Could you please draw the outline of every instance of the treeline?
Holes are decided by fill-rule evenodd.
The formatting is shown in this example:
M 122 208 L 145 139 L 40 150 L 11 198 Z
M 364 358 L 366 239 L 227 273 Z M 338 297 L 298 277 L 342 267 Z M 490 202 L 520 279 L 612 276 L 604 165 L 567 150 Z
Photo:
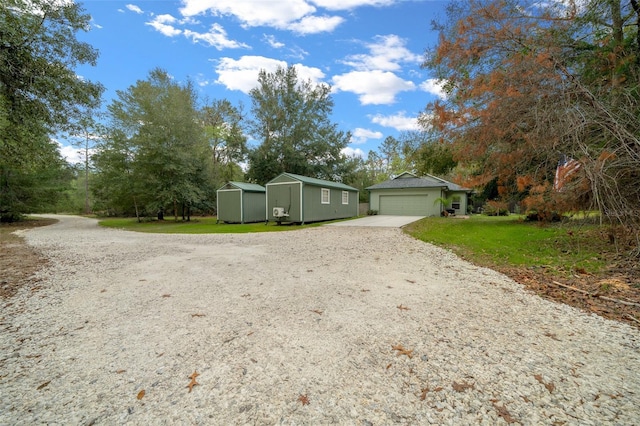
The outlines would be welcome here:
M 90 18 L 76 3 L 11 0 L 0 5 L 0 219 L 13 220 L 23 213 L 61 208 L 143 216 L 167 213 L 177 215 L 212 211 L 216 189 L 229 180 L 244 180 L 263 184 L 283 171 L 343 182 L 358 188 L 366 202 L 366 187 L 404 171 L 435 174 L 476 189 L 480 197 L 548 219 L 572 211 L 597 209 L 603 222 L 640 229 L 640 43 L 640 8 L 636 0 L 590 0 L 579 2 L 540 2 L 532 0 L 487 0 L 451 1 L 445 21 L 434 25 L 441 35 L 438 45 L 427 51 L 423 65 L 439 78 L 448 96 L 428 104 L 419 119 L 421 129 L 386 138 L 379 149 L 362 158 L 342 154 L 352 136 L 331 121 L 333 106 L 330 86 L 299 80 L 295 68 L 282 68 L 273 73 L 260 71 L 248 111 L 225 100 L 199 99 L 191 82 L 176 83 L 165 70 L 157 69 L 122 92 L 106 108 L 106 116 L 99 116 L 102 85 L 79 79 L 72 70 L 79 64 L 95 64 L 98 54 L 92 47 L 75 39 L 76 32 L 87 29 Z M 61 158 L 52 135 L 69 134 L 83 154 L 84 163 L 72 168 Z M 66 200 L 60 195 L 82 193 L 83 200 Z
M 566 212 L 580 210 L 598 210 L 602 222 L 640 229 L 640 3 L 636 0 L 597 0 L 540 2 L 536 0 L 469 0 L 450 3 L 446 21 L 435 25 L 441 36 L 438 45 L 429 51 L 423 65 L 437 74 L 447 91 L 446 99 L 429 104 L 421 118 L 423 126 L 433 128 L 441 139 L 452 144 L 456 159 L 462 167 L 457 170 L 461 180 L 474 187 L 495 186 L 497 198 L 505 203 L 520 205 L 524 211 L 536 212 L 543 217 L 553 217 Z

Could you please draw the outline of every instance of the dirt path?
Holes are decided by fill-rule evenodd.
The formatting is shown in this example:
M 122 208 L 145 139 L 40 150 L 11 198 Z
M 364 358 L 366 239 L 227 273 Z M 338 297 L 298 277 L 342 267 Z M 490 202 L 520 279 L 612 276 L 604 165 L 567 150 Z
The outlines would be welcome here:
M 445 251 L 407 237 L 398 229 L 322 227 L 290 232 L 237 235 L 152 235 L 100 229 L 94 220 L 63 216 L 58 224 L 25 232 L 29 244 L 49 257 L 49 267 L 40 274 L 40 291 L 22 290 L 3 307 L 0 334 L 0 424 L 60 422 L 78 424 L 148 423 L 189 424 L 267 424 L 288 423 L 406 424 L 538 423 L 631 424 L 640 417 L 640 379 L 634 371 L 640 360 L 640 333 L 636 329 L 541 299 L 499 273 L 467 263 Z

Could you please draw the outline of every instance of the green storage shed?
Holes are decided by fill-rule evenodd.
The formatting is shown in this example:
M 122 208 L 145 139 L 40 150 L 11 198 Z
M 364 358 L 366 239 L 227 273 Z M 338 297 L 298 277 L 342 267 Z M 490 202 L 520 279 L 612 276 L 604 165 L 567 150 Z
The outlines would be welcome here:
M 358 190 L 345 184 L 288 173 L 283 173 L 266 184 L 266 210 L 267 220 L 272 221 L 302 223 L 324 221 L 358 216 L 358 205 L 359 201 Z
M 266 190 L 263 186 L 256 184 L 230 181 L 217 191 L 217 220 L 229 223 L 244 223 L 265 221 L 265 200 Z

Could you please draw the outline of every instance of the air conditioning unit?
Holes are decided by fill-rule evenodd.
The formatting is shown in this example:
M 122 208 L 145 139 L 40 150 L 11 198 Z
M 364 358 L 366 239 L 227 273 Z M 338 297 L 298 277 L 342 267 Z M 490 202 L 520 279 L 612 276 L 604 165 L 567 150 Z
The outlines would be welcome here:
M 274 207 L 273 210 L 273 216 L 276 218 L 281 218 L 287 216 L 289 216 L 285 213 L 285 209 L 281 207 Z

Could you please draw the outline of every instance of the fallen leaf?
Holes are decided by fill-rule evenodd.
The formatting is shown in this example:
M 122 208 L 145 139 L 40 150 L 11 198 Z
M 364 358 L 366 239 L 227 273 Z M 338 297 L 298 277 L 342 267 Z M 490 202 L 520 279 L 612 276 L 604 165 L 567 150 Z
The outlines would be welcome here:
M 562 341 L 559 339 L 558 339 L 557 335 L 554 333 L 549 332 L 545 332 L 544 335 L 544 336 L 549 337 L 554 340 L 558 341 Z
M 492 403 L 498 414 L 501 417 L 509 424 L 518 422 L 511 416 L 511 415 L 504 404 L 502 407 L 497 404 L 497 402 L 492 402 Z
M 163 294 L 162 297 L 164 298 L 168 298 L 172 296 L 169 294 Z
M 37 387 L 37 390 L 40 390 L 44 388 L 49 385 L 50 381 L 48 381 L 43 383 Z
M 371 290 L 367 289 L 361 289 L 361 292 L 368 292 Z
M 429 391 L 429 389 L 428 387 L 426 388 L 421 389 L 421 393 L 420 400 L 423 401 L 426 399 L 426 396 Z
M 409 310 L 411 309 L 407 307 L 402 305 L 403 304 L 397 306 L 397 308 L 401 310 Z
M 99 292 L 104 293 L 106 292 L 106 289 L 103 289 Z
M 207 315 L 203 314 L 198 313 L 194 314 L 191 314 L 192 317 L 204 317 Z
M 474 384 L 470 384 L 465 382 L 459 383 L 458 383 L 454 381 L 452 385 L 453 389 L 458 392 L 463 392 L 468 389 L 472 389 L 474 388 Z
M 404 355 L 405 355 L 409 358 L 412 358 L 413 356 L 413 350 L 410 350 L 406 349 L 401 345 L 396 345 L 392 346 L 392 349 L 398 351 L 397 356 Z
M 196 378 L 196 377 L 200 375 L 196 372 L 198 371 L 193 371 L 195 372 L 188 376 L 188 378 L 192 380 L 190 382 L 187 386 L 189 389 L 189 393 L 191 392 L 194 386 L 199 385 L 199 383 L 197 383 Z
M 540 383 L 544 385 L 547 390 L 552 394 L 555 389 L 555 385 L 551 382 L 547 383 L 545 383 L 541 375 L 537 374 L 538 375 L 534 375 L 534 378 Z
M 123 369 L 118 369 L 120 370 L 116 370 L 117 375 L 118 374 L 121 374 L 127 371 Z
M 309 405 L 310 403 L 309 399 L 306 394 L 302 395 L 299 395 L 298 400 L 298 401 L 302 403 L 302 405 Z
M 140 400 L 145 396 L 145 390 L 141 390 L 137 395 L 137 399 Z

